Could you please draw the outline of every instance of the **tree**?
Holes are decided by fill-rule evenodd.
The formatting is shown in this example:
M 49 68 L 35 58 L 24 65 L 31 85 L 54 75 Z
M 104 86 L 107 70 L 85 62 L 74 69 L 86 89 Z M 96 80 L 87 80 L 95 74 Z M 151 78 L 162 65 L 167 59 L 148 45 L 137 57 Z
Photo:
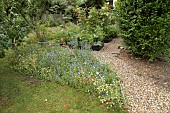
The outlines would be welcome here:
M 48 0 L 8 0 L 3 0 L 1 1 L 0 2 L 0 16 L 3 18 L 0 18 L 0 48 L 5 49 L 11 48 L 15 49 L 20 44 L 27 33 L 29 32 L 30 28 L 34 28 L 35 30 L 38 21 L 40 20 L 45 11 L 49 9 L 50 3 L 50 1 Z
M 28 30 L 27 28 L 28 26 L 25 20 L 25 17 L 23 16 L 22 7 L 24 7 L 25 3 L 25 1 L 9 0 L 2 0 L 0 3 L 2 8 L 1 17 L 3 18 L 0 22 L 1 27 L 0 28 L 0 37 L 2 40 L 1 39 L 0 44 L 1 48 L 3 48 L 7 49 L 11 47 L 14 48 L 16 47 L 25 35 L 25 34 Z

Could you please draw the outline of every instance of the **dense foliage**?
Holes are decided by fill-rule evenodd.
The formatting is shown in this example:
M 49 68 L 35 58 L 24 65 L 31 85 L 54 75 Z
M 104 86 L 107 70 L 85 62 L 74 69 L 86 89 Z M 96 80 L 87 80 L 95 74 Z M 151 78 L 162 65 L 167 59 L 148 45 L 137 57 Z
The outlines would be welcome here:
M 93 43 L 99 41 L 103 43 L 104 37 L 112 37 L 117 35 L 116 26 L 112 22 L 113 18 L 109 8 L 108 5 L 102 6 L 104 0 L 95 1 L 93 0 L 89 2 L 92 7 L 88 7 L 84 8 L 78 6 L 87 1 L 85 0 L 82 2 L 74 0 L 20 0 L 2 0 L 0 3 L 0 16 L 3 16 L 0 19 L 0 38 L 3 40 L 0 40 L 0 57 L 4 57 L 4 50 L 8 55 L 9 61 L 12 61 L 14 68 L 21 73 L 25 73 L 29 75 L 48 80 L 52 81 L 56 81 L 61 84 L 67 84 L 71 86 L 82 90 L 98 97 L 102 105 L 115 108 L 118 106 L 122 107 L 124 98 L 121 92 L 119 82 L 119 78 L 116 73 L 108 65 L 102 64 L 93 56 L 91 54 L 88 50 L 90 50 Z M 61 24 L 56 23 L 56 19 L 60 18 Z M 74 17 L 77 17 L 75 23 L 69 22 L 74 20 Z
M 81 31 L 83 35 L 80 37 L 83 39 L 87 39 L 91 42 L 90 43 L 94 42 L 94 35 L 97 35 L 98 37 L 98 41 L 99 41 L 103 42 L 105 38 L 112 38 L 116 36 L 117 36 L 118 30 L 118 28 L 116 24 L 112 23 L 112 21 L 115 21 L 112 14 L 111 10 L 108 5 L 105 5 L 100 8 L 102 9 L 97 9 L 96 7 L 86 8 L 77 8 L 78 12 L 78 25 L 82 26 L 81 29 L 82 29 Z M 88 11 L 88 15 L 87 13 Z
M 166 0 L 118 0 L 116 6 L 117 6 L 118 16 L 120 20 L 120 26 L 122 30 L 122 36 L 128 48 L 133 54 L 148 58 L 152 61 L 153 60 L 157 57 L 165 53 L 166 53 L 167 48 L 170 48 L 170 1 Z
M 99 9 L 104 5 L 105 1 L 106 0 L 85 0 L 85 3 L 81 4 L 80 7 L 85 7 L 83 8 L 88 7 L 97 7 L 95 8 Z
M 0 0 L 0 5 L 1 9 L 0 14 L 2 18 L 1 17 L 0 24 L 0 38 L 2 39 L 0 42 L 0 46 L 2 49 L 15 48 L 21 43 L 23 39 L 27 34 L 29 32 L 30 28 L 36 28 L 37 23 L 38 21 L 42 16 L 45 10 L 46 11 L 48 8 L 48 1 L 46 0 L 47 1 L 42 0 L 38 1 L 33 0 L 27 1 L 21 0 L 23 1 L 17 0 L 2 0 L 1 2 Z
M 24 4 L 25 3 L 21 3 L 18 1 L 13 1 L 15 0 L 7 1 L 4 0 L 0 2 L 1 9 L 0 13 L 1 17 L 0 24 L 0 39 L 1 37 L 0 46 L 1 48 L 5 48 L 6 49 L 12 47 L 16 47 L 23 38 L 25 36 L 24 34 L 28 31 L 27 27 L 27 23 L 25 22 L 25 18 L 22 14 L 23 10 L 22 8 Z M 18 10 L 19 9 L 21 10 Z
M 25 36 L 26 36 L 30 29 L 39 29 L 39 25 L 45 22 L 43 21 L 45 20 L 46 25 L 50 26 L 54 26 L 62 24 L 63 19 L 64 19 L 62 15 L 65 14 L 65 16 L 72 18 L 68 20 L 73 20 L 74 18 L 74 6 L 76 5 L 80 5 L 86 1 L 74 0 L 70 1 L 64 0 L 23 0 L 3 0 L 1 1 L 0 2 L 0 17 L 1 15 L 0 22 L 0 39 L 1 37 L 0 46 L 1 50 L 0 51 L 2 51 L 5 49 L 12 48 L 16 48 L 16 46 L 20 45 L 20 44 Z M 59 17 L 55 15 L 59 14 L 60 14 Z M 50 14 L 54 14 L 54 15 L 50 15 Z

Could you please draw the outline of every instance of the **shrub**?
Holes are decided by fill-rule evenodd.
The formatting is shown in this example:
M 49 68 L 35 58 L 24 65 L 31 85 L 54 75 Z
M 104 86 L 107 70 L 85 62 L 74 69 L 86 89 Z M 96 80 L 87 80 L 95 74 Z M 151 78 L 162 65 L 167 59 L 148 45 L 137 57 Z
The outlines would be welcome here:
M 117 24 L 113 24 L 115 25 L 106 25 L 108 26 L 104 29 L 107 29 L 106 33 L 105 38 L 110 38 L 117 37 L 119 34 L 119 28 Z
M 99 40 L 100 39 L 102 41 L 104 34 L 102 33 L 105 33 L 101 31 L 104 29 L 100 28 L 100 24 L 102 23 L 100 23 L 99 14 L 98 10 L 94 7 L 93 7 L 89 9 L 83 9 L 79 10 L 79 25 L 80 25 L 82 30 L 82 34 L 86 34 L 87 36 L 85 37 L 87 41 L 88 39 L 92 44 L 94 40 L 93 41 L 93 37 L 96 33 L 97 36 L 99 32 L 100 34 Z M 87 10 L 91 10 L 89 11 L 89 15 L 87 18 Z M 80 38 L 82 38 L 81 36 Z
M 52 14 L 50 15 L 48 15 L 48 21 L 46 23 L 49 27 L 53 27 L 58 26 L 64 24 L 64 22 L 61 16 L 62 15 Z
M 70 22 L 71 23 L 66 24 L 65 29 L 64 29 L 68 34 L 68 41 L 73 40 L 76 38 L 74 37 L 80 33 L 80 27 L 79 26 L 75 24 Z
M 55 14 L 53 13 L 58 13 L 58 14 L 62 13 L 63 14 L 65 9 L 67 6 L 67 0 L 51 0 L 51 5 L 49 9 L 50 13 Z
M 115 72 L 115 71 L 111 70 L 108 65 L 98 63 L 100 62 L 86 50 L 81 50 L 64 48 L 59 46 L 48 46 L 45 48 L 41 48 L 37 46 L 34 45 L 34 47 L 32 50 L 26 49 L 28 53 L 23 53 L 18 56 L 18 63 L 15 67 L 19 72 L 38 77 L 39 78 L 55 81 L 63 85 L 67 84 L 75 88 L 82 89 L 86 92 L 90 94 L 96 95 L 100 99 L 101 103 L 109 107 L 122 106 L 123 96 L 122 96 L 119 84 L 119 78 Z
M 116 25 L 111 22 L 114 21 L 113 16 L 113 12 L 111 12 L 111 10 L 108 5 L 104 5 L 101 9 L 98 9 L 94 7 L 88 8 L 81 9 L 83 8 L 77 8 L 78 14 L 78 23 L 81 27 L 82 31 L 82 35 L 83 34 L 87 35 L 86 38 L 91 43 L 95 42 L 94 41 L 93 37 L 94 35 L 98 35 L 99 39 L 98 40 L 102 42 L 103 42 L 104 39 L 108 38 L 112 38 L 117 36 L 118 32 L 118 27 Z M 83 38 L 84 40 L 84 37 Z
M 23 40 L 24 43 L 23 44 L 37 43 L 39 41 L 35 32 L 33 31 L 31 31 L 31 32 L 27 34 L 27 35 Z
M 116 6 L 118 12 L 118 16 L 121 26 L 122 32 L 122 36 L 129 50 L 135 55 L 141 56 L 147 58 L 151 61 L 155 60 L 154 59 L 162 54 L 166 53 L 166 49 L 170 47 L 170 19 L 170 2 L 166 0 L 136 0 L 138 1 L 130 0 L 118 0 Z
M 80 33 L 80 29 L 79 26 L 75 25 L 77 24 L 69 23 L 65 24 L 67 25 L 57 27 L 49 28 L 47 29 L 48 33 L 48 36 L 52 38 L 51 39 L 55 41 L 56 42 L 63 42 L 63 41 L 65 42 L 77 40 L 75 39 L 76 35 L 78 35 Z
M 69 6 L 65 9 L 65 16 L 66 16 L 66 19 L 71 20 L 71 21 L 74 21 L 73 19 L 75 15 L 74 15 L 74 10 L 75 8 L 73 6 Z M 76 20 L 75 21 L 76 21 Z
M 35 31 L 38 41 L 43 42 L 47 40 L 48 39 L 47 36 L 47 30 L 45 26 L 46 25 L 42 25 L 38 26 L 35 30 Z
M 47 31 L 48 37 L 51 37 L 49 38 L 58 42 L 61 37 L 60 34 L 62 33 L 60 33 L 62 30 L 62 28 L 58 26 L 59 27 L 47 27 Z M 57 35 L 59 32 L 59 36 Z
M 53 42 L 60 42 L 65 41 L 63 42 L 71 41 L 75 40 L 76 34 L 77 36 L 80 32 L 80 28 L 76 24 L 70 23 L 68 23 L 62 26 L 54 27 L 45 27 L 45 24 L 41 25 L 34 31 L 32 31 L 27 35 L 28 36 L 24 38 L 24 42 L 28 44 L 33 43 L 37 43 L 38 41 L 43 42 L 44 40 L 44 42 L 48 41 Z

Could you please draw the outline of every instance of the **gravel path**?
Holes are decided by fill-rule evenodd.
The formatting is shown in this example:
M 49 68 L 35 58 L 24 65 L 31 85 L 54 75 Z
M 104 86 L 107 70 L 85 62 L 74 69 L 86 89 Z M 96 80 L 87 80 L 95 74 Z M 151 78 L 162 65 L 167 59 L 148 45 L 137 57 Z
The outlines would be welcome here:
M 127 97 L 128 98 L 129 108 L 129 112 L 132 113 L 170 113 L 170 67 L 169 63 L 165 62 L 149 63 L 140 59 L 134 58 L 126 52 L 121 52 L 125 50 L 117 49 L 121 47 L 122 40 L 119 38 L 115 38 L 112 42 L 105 44 L 105 47 L 100 51 L 95 51 L 93 52 L 101 62 L 105 62 L 109 64 L 112 67 L 116 69 L 121 78 L 122 84 L 121 84 L 123 91 Z

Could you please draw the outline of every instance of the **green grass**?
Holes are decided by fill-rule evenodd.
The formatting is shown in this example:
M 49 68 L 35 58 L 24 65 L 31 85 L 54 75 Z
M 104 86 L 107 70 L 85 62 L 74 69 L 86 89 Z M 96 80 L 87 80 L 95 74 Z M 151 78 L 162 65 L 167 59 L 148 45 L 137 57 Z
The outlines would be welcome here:
M 117 108 L 116 110 L 108 110 L 104 107 L 100 107 L 100 104 L 97 98 L 88 95 L 83 92 L 79 91 L 68 86 L 62 86 L 56 83 L 51 82 L 43 80 L 40 80 L 23 75 L 20 74 L 8 67 L 8 64 L 5 59 L 0 59 L 0 113 L 124 113 L 121 109 Z

